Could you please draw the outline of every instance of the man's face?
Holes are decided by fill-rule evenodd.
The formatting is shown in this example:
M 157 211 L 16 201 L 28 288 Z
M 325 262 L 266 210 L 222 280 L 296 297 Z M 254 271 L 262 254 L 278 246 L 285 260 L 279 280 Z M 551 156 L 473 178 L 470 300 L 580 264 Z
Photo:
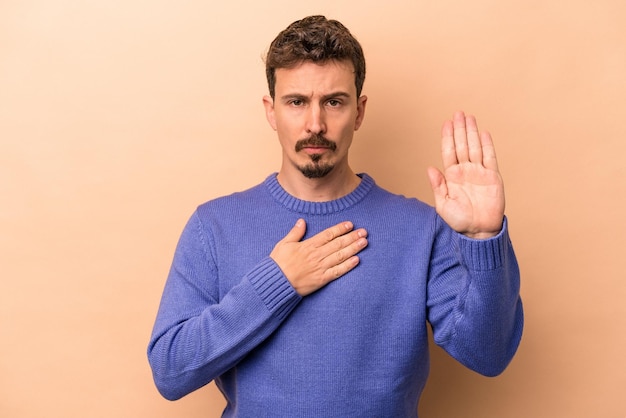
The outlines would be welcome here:
M 287 175 L 299 173 L 308 178 L 322 178 L 338 168 L 348 167 L 348 152 L 354 133 L 360 126 L 363 119 L 366 101 L 366 96 L 357 97 L 352 63 L 348 61 L 330 61 L 322 65 L 307 61 L 293 68 L 276 70 L 275 99 L 265 96 L 264 101 L 268 122 L 277 132 L 283 151 L 283 162 L 281 172 Z

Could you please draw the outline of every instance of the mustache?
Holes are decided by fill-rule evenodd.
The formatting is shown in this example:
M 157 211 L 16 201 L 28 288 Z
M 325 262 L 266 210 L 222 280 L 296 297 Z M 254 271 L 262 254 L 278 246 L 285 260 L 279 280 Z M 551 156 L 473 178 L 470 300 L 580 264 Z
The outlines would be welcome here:
M 336 143 L 326 138 L 320 134 L 313 134 L 308 138 L 297 141 L 295 147 L 296 152 L 300 151 L 306 147 L 323 147 L 328 148 L 333 151 L 335 151 L 337 147 Z

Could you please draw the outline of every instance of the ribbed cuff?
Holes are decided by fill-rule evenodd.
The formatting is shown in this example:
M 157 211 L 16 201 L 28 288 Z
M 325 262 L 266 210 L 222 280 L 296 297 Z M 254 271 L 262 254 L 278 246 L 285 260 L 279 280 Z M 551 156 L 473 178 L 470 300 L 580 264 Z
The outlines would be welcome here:
M 252 270 L 247 275 L 249 280 L 269 310 L 281 320 L 287 316 L 299 302 L 301 298 L 285 277 L 279 267 L 271 258 L 267 257 Z
M 485 271 L 499 269 L 504 264 L 508 246 L 510 245 L 507 223 L 506 217 L 503 222 L 503 227 L 499 234 L 491 238 L 482 240 L 469 238 L 461 235 L 460 244 L 460 249 L 468 268 L 474 271 Z

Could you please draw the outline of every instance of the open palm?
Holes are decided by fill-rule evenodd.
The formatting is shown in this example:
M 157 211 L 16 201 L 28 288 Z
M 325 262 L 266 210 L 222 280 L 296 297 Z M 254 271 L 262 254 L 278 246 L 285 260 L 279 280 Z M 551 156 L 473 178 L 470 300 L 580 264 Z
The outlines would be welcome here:
M 452 121 L 445 121 L 442 130 L 442 146 L 443 172 L 432 167 L 427 170 L 435 198 L 435 207 L 437 212 L 452 229 L 471 238 L 483 239 L 496 235 L 502 228 L 505 203 L 503 182 L 499 172 L 493 143 L 489 132 L 479 132 L 474 116 L 467 116 L 462 112 L 456 112 Z

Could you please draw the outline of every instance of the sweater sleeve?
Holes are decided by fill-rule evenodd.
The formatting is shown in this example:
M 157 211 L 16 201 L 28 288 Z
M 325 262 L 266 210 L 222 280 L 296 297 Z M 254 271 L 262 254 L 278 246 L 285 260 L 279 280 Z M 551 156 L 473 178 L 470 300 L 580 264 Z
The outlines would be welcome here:
M 435 343 L 444 348 L 450 355 L 469 368 L 486 376 L 495 376 L 503 372 L 512 359 L 520 342 L 523 328 L 523 312 L 521 299 L 519 294 L 520 276 L 518 265 L 508 233 L 506 218 L 502 230 L 496 237 L 484 240 L 472 240 L 452 230 L 438 217 L 436 238 L 433 249 L 428 287 L 428 317 L 433 329 Z
M 209 247 L 209 240 L 196 213 L 191 218 L 183 231 L 176 250 L 148 347 L 148 358 L 157 388 L 164 397 L 171 400 L 177 399 L 205 385 L 235 365 L 274 331 L 298 303 L 300 298 L 271 258 L 267 257 L 261 260 L 235 286 L 219 298 L 217 272 Z

